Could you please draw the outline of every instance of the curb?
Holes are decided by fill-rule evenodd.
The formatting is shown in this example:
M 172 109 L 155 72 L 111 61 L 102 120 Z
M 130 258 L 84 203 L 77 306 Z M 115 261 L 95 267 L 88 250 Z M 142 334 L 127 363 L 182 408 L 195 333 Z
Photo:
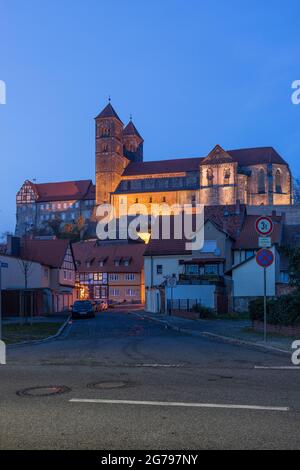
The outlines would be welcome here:
M 169 323 L 168 321 L 155 318 L 153 318 L 150 316 L 141 314 L 134 312 L 129 313 L 134 314 L 140 317 L 146 318 L 151 321 L 162 324 L 167 325 L 169 329 L 192 336 L 198 337 L 202 337 L 219 340 L 231 344 L 245 346 L 249 347 L 262 349 L 279 353 L 291 355 L 290 351 L 285 350 L 271 346 L 265 345 L 260 343 L 256 343 L 249 341 L 216 334 L 215 333 L 195 331 L 175 326 Z
M 36 345 L 45 343 L 58 338 L 64 331 L 68 325 L 72 317 L 70 314 L 67 319 L 59 329 L 57 333 L 56 334 L 40 340 L 26 341 L 18 343 L 7 345 L 8 350 L 9 349 L 21 346 L 30 345 Z

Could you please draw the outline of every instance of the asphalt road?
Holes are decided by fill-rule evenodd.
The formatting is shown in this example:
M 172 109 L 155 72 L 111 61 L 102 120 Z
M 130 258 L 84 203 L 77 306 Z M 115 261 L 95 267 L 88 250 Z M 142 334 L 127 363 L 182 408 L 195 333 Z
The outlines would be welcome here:
M 9 348 L 6 366 L 0 366 L 0 449 L 153 449 L 157 450 L 192 449 L 300 449 L 300 370 L 256 369 L 262 367 L 292 366 L 290 358 L 286 356 L 189 336 L 174 332 L 135 315 L 111 313 L 97 315 L 97 319 L 73 322 L 59 339 L 40 345 Z M 44 390 L 30 392 L 35 396 L 23 396 L 16 393 L 28 388 L 67 386 L 71 391 L 60 395 L 36 396 Z

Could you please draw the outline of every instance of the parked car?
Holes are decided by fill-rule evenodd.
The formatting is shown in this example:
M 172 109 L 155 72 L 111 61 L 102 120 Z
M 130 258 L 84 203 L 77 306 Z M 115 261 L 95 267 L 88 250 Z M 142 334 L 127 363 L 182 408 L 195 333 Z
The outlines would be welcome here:
M 95 318 L 95 307 L 91 301 L 87 300 L 83 300 L 81 301 L 76 301 L 72 307 L 72 318 L 74 319 Z
M 108 309 L 108 303 L 107 301 L 102 299 L 102 300 L 95 301 L 95 308 L 96 312 L 100 312 Z

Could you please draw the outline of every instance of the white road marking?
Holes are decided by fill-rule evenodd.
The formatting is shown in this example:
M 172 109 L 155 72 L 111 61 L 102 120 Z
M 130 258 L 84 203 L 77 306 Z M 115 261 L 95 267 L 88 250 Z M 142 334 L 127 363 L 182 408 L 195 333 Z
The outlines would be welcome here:
M 147 401 L 114 400 L 92 399 L 71 399 L 70 402 L 73 403 L 88 403 L 105 404 L 128 405 L 155 406 L 178 407 L 200 408 L 231 409 L 253 410 L 268 411 L 275 411 L 286 412 L 291 409 L 287 407 L 273 407 L 265 406 L 245 405 L 223 404 L 196 403 L 173 402 Z
M 255 369 L 262 370 L 300 370 L 300 367 L 294 366 L 255 366 Z

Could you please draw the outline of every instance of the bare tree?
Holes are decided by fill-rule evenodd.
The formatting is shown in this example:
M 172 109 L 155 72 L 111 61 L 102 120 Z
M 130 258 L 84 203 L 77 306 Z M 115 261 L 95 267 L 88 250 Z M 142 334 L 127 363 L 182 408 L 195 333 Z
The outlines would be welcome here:
M 300 205 L 300 178 L 295 178 L 294 181 L 294 204 Z
M 27 259 L 20 258 L 18 261 L 23 275 L 24 277 L 24 290 L 23 295 L 21 294 L 20 310 L 19 314 L 22 315 L 22 310 L 25 315 L 25 321 L 26 323 L 28 319 L 27 310 L 25 307 L 25 304 L 26 294 L 28 290 L 29 280 L 31 275 L 33 271 L 33 262 Z M 26 257 L 27 251 L 28 236 L 26 232 L 25 235 L 22 240 L 22 246 Z M 32 298 L 30 298 L 30 309 L 31 323 L 32 321 Z

